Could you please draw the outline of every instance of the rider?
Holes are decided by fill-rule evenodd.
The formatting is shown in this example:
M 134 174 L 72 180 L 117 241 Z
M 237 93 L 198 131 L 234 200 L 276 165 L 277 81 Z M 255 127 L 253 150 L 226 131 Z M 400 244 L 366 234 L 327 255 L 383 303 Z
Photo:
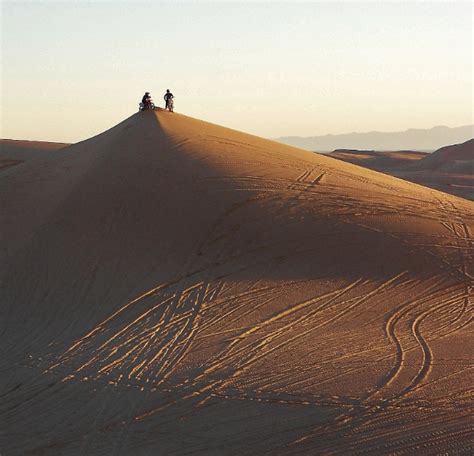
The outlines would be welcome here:
M 145 93 L 142 99 L 142 103 L 144 107 L 146 107 L 150 104 L 151 100 L 151 97 L 149 92 L 145 92 Z
M 168 109 L 169 107 L 169 101 L 174 98 L 174 95 L 169 91 L 171 90 L 167 89 L 165 94 L 164 96 L 165 104 L 166 102 L 165 109 Z

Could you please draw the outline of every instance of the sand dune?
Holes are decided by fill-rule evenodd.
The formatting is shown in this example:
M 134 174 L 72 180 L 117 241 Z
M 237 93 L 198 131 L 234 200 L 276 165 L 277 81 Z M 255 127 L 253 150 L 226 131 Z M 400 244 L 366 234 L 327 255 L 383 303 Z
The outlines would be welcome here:
M 27 160 L 38 158 L 39 153 L 44 152 L 52 152 L 61 150 L 70 144 L 38 141 L 26 141 L 6 139 L 0 139 L 0 170 L 8 167 L 22 163 Z
M 470 450 L 471 403 L 469 394 L 472 364 L 469 333 L 472 305 L 474 203 L 363 168 L 183 116 L 160 111 L 135 114 L 107 132 L 65 149 L 53 159 L 40 158 L 3 170 L 0 181 L 4 234 L 2 243 L 1 378 L 2 454 L 172 455 L 431 454 L 467 454 Z
M 474 174 L 474 139 L 471 139 L 463 143 L 443 147 L 424 158 L 424 159 L 417 163 L 417 168 L 422 169 L 436 170 L 438 171 L 442 170 L 450 172 L 454 169 L 458 171 L 462 168 L 463 172 L 467 174 Z
M 327 155 L 334 158 L 388 174 L 413 182 L 474 201 L 474 139 L 463 143 L 444 147 L 430 154 L 426 153 L 410 151 L 383 152 L 375 151 L 343 150 L 337 150 Z
M 383 172 L 387 170 L 402 169 L 408 165 L 412 165 L 425 158 L 430 153 L 413 151 L 382 151 L 384 152 L 369 150 L 338 149 L 328 154 L 328 156 L 371 169 Z

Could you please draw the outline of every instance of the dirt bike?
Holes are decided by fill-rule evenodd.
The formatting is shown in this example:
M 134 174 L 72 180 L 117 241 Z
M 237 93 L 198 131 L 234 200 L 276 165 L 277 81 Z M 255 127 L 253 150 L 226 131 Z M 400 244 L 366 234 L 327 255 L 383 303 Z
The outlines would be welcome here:
M 174 112 L 174 103 L 173 98 L 169 98 L 166 103 L 166 110 L 167 108 L 170 112 Z
M 140 102 L 139 107 L 139 111 L 150 110 L 154 110 L 155 108 L 155 106 L 152 100 L 150 99 L 146 102 Z

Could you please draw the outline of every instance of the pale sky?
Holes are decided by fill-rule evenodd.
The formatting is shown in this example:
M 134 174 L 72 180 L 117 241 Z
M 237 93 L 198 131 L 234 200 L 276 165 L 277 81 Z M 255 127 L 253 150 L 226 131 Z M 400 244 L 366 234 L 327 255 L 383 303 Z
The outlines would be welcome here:
M 157 104 L 161 104 L 164 91 L 169 87 L 175 95 L 175 111 L 264 137 L 295 135 L 307 136 L 370 131 L 396 131 L 411 128 L 430 128 L 436 125 L 459 126 L 473 123 L 473 7 L 471 2 L 323 2 L 305 3 L 149 2 L 2 2 L 1 138 L 78 142 L 107 129 L 135 112 L 144 92 L 149 90 Z

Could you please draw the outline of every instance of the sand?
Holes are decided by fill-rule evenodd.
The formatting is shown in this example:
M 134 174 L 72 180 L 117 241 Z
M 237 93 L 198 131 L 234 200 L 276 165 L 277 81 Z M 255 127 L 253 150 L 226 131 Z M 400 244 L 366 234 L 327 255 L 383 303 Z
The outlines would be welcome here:
M 34 159 L 0 172 L 2 224 L 1 369 L 0 383 L 2 428 L 0 447 L 5 455 L 162 455 L 468 454 L 470 449 L 472 354 L 470 328 L 472 305 L 474 203 L 354 165 L 162 110 L 135 114 L 103 134 L 69 147 L 53 157 Z
M 68 146 L 70 144 L 63 143 L 39 141 L 28 141 L 5 139 L 0 139 L 0 170 L 12 166 L 20 164 L 28 160 L 35 159 L 42 153 L 51 152 L 56 152 Z
M 408 165 L 411 165 L 427 157 L 430 153 L 414 151 L 384 151 L 362 150 L 340 149 L 327 154 L 328 156 L 371 169 L 383 172 L 388 170 L 404 168 Z
M 464 143 L 444 147 L 432 153 L 427 153 L 411 151 L 370 151 L 348 150 L 337 150 L 327 155 L 334 158 L 388 174 L 413 182 L 467 199 L 474 200 L 474 138 Z

